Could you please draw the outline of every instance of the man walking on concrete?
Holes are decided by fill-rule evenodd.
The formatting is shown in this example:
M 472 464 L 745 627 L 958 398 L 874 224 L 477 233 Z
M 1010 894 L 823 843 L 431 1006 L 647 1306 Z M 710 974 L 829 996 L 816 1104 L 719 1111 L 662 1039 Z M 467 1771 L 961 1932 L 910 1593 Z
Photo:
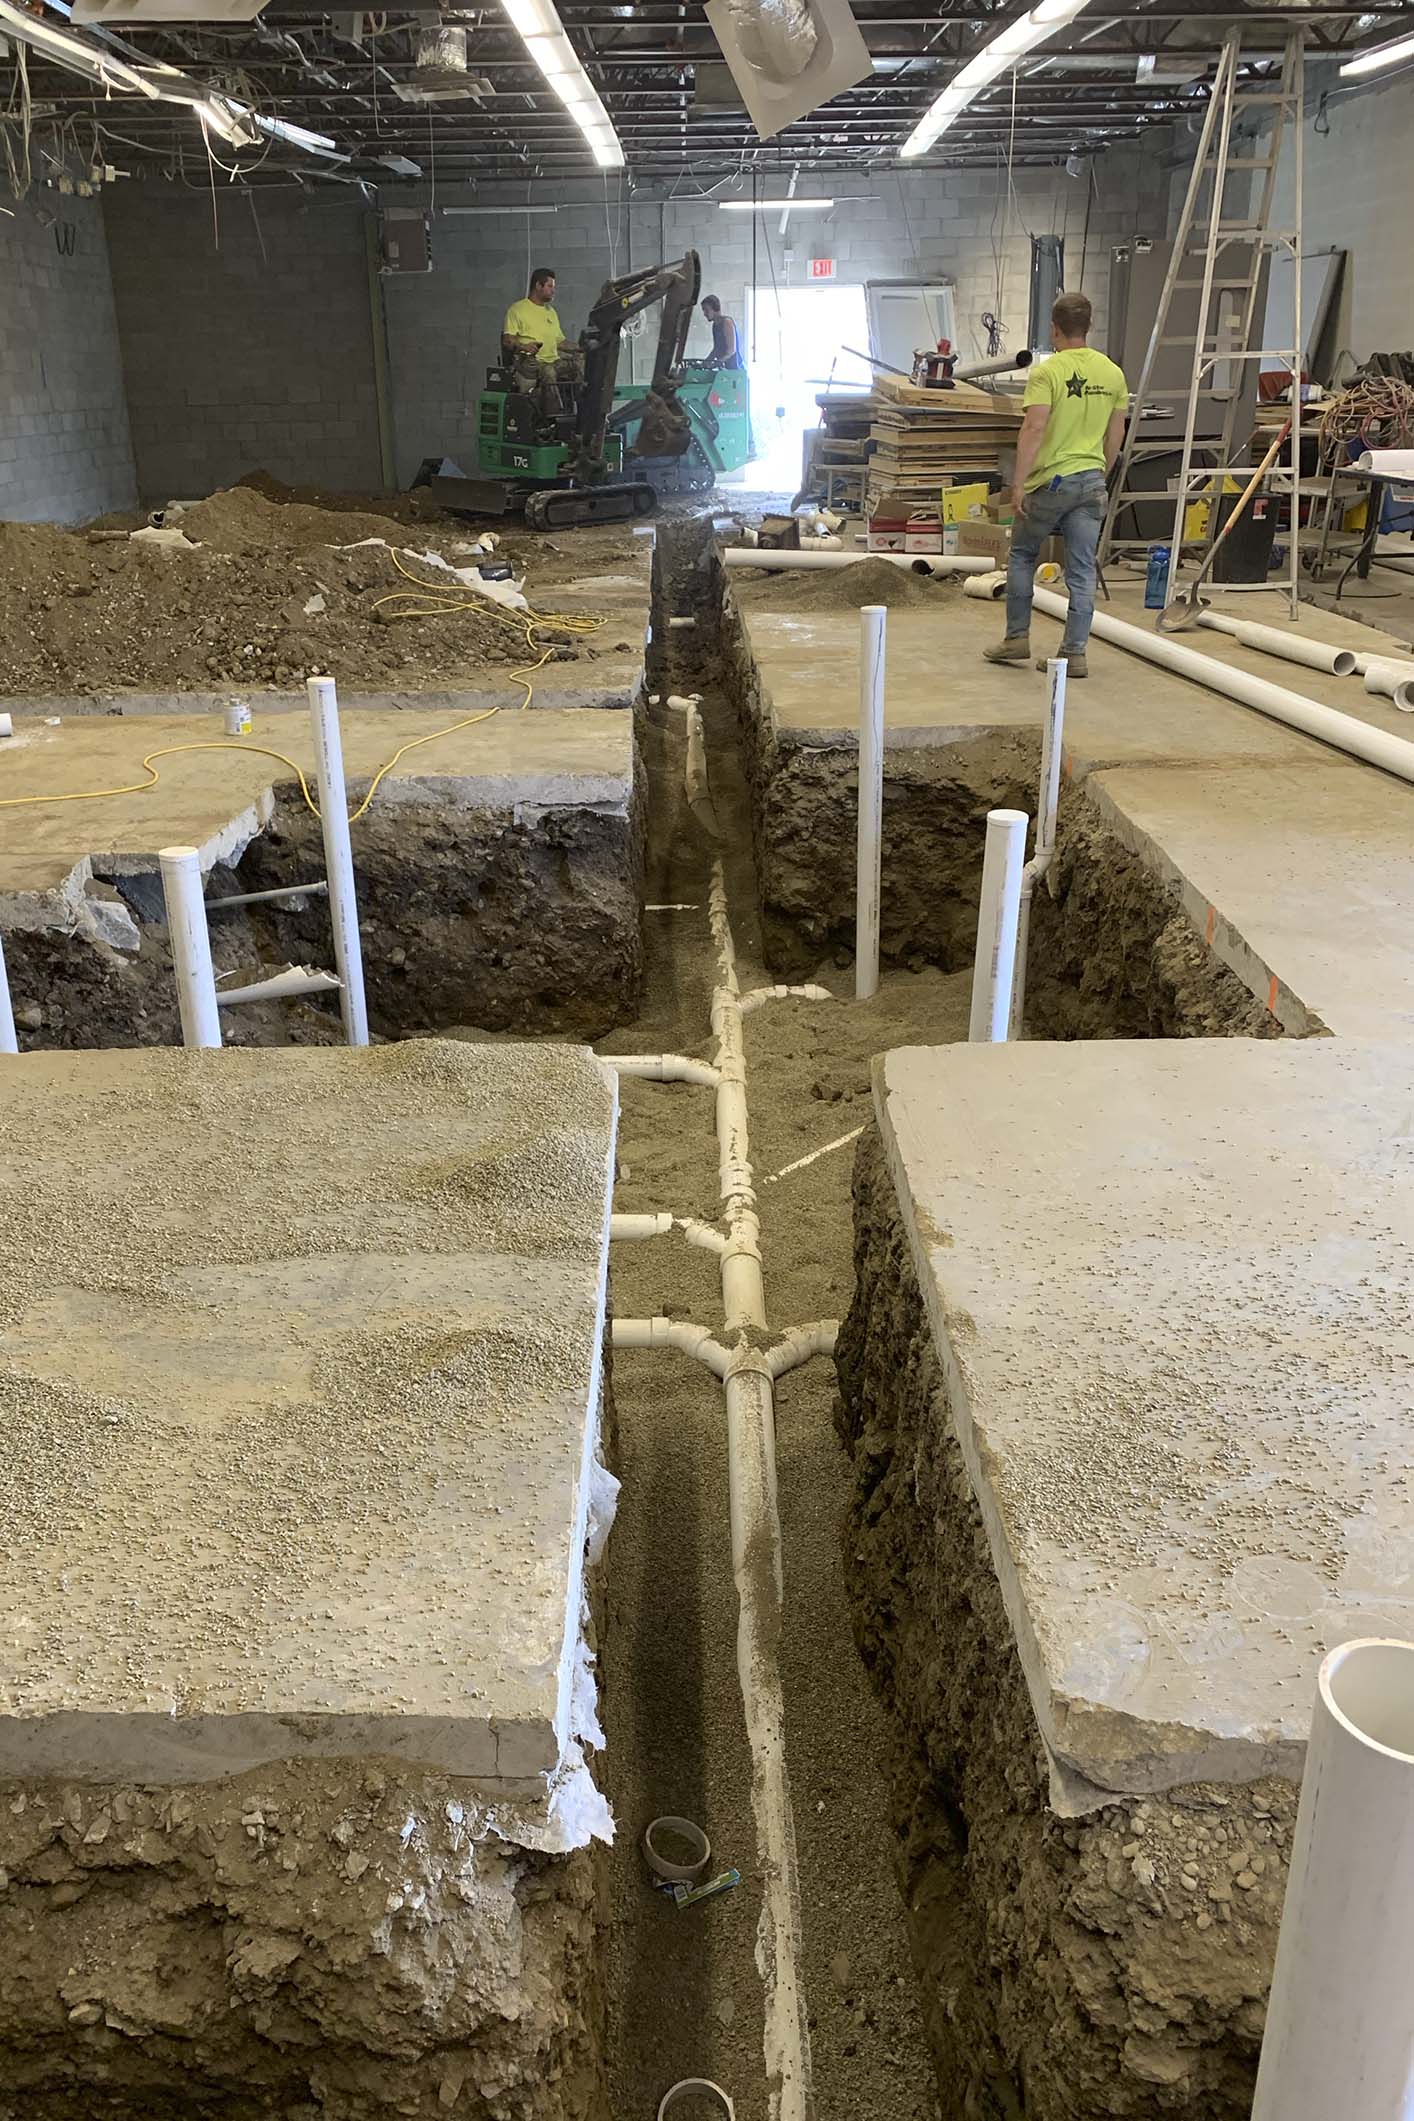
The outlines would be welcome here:
M 1124 374 L 1108 357 L 1087 345 L 1093 309 L 1086 295 L 1062 293 L 1051 311 L 1053 355 L 1028 370 L 1012 497 L 1015 510 L 1007 582 L 1007 629 L 1005 641 L 983 652 L 991 663 L 1024 663 L 1032 658 L 1029 635 L 1036 565 L 1043 543 L 1058 532 L 1064 539 L 1069 609 L 1059 654 L 1067 658 L 1070 678 L 1086 676 L 1086 651 L 1094 610 L 1097 547 L 1106 509 L 1106 478 L 1122 445 L 1129 396 Z

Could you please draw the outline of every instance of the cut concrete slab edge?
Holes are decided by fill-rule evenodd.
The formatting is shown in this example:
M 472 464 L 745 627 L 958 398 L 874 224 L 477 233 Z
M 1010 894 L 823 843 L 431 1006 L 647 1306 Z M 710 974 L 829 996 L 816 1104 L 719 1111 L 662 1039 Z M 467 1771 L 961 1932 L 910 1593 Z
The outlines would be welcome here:
M 894 1125 L 887 1079 L 888 1054 L 876 1056 L 871 1069 L 873 1106 L 916 1278 L 928 1316 L 934 1348 L 943 1369 L 950 1417 L 985 1531 L 995 1573 L 1050 1771 L 1050 1804 L 1057 1817 L 1078 1817 L 1102 1807 L 1116 1795 L 1153 1793 L 1199 1781 L 1240 1784 L 1275 1775 L 1299 1782 L 1305 1757 L 1305 1741 L 1266 1745 L 1175 1726 L 1164 1727 L 1162 1742 L 1136 1745 L 1133 1776 L 1108 1788 L 1097 1785 L 1070 1761 L 1053 1710 L 1053 1695 L 1016 1566 L 988 1481 L 982 1442 L 975 1429 L 966 1381 L 953 1345 L 946 1308 L 925 1233 L 919 1228 L 902 1147 Z M 1082 1704 L 1071 1702 L 1067 1721 L 1083 1725 Z M 1153 1728 L 1135 1723 L 1136 1736 Z M 1118 1712 L 1106 1711 L 1112 1724 Z
M 0 695 L 0 709 L 18 716 L 109 715 L 136 716 L 218 714 L 236 697 L 248 703 L 254 712 L 283 714 L 308 711 L 304 691 L 249 688 L 234 683 L 220 691 Z M 457 716 L 492 706 L 522 706 L 523 689 L 510 685 L 502 687 L 459 687 L 422 690 L 340 691 L 340 707 L 346 711 L 438 711 Z M 633 679 L 598 688 L 542 676 L 529 706 L 560 710 L 630 710 L 642 690 L 643 676 L 641 666 Z

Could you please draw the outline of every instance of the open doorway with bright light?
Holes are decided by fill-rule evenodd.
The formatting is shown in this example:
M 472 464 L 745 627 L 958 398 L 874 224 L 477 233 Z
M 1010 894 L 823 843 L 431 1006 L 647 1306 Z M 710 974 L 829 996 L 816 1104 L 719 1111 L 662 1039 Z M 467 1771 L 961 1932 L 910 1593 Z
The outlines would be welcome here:
M 749 485 L 794 493 L 802 481 L 803 437 L 819 425 L 820 411 L 815 399 L 827 388 L 868 389 L 871 374 L 868 363 L 845 349 L 868 349 L 869 338 L 864 286 L 832 283 L 802 287 L 756 287 L 748 290 L 744 348 L 750 375 L 755 454 L 744 475 Z

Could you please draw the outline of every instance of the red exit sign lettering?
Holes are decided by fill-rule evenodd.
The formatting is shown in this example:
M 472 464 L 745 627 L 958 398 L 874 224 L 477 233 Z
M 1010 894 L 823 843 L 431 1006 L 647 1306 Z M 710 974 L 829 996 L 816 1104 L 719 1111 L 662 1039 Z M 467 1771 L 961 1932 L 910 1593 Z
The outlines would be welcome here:
M 833 279 L 835 274 L 835 262 L 833 258 L 814 257 L 809 260 L 809 271 L 811 279 L 824 280 Z

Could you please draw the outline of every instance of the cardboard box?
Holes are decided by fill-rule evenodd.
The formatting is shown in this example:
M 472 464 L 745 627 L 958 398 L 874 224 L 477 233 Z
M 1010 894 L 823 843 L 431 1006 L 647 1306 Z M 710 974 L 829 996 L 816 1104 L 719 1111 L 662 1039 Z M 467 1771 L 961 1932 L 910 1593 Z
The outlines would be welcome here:
M 984 481 L 956 485 L 943 489 L 941 496 L 942 520 L 944 526 L 982 519 L 987 512 L 989 489 Z
M 964 523 L 957 528 L 957 549 L 960 555 L 991 558 L 999 568 L 1006 565 L 1010 547 L 1010 527 L 982 521 Z
M 942 526 L 937 511 L 927 507 L 921 508 L 905 495 L 881 495 L 868 522 L 865 549 L 872 551 L 940 553 Z
M 927 527 L 918 527 L 911 524 L 905 532 L 904 551 L 911 553 L 941 554 L 943 547 L 943 527 L 937 524 Z

